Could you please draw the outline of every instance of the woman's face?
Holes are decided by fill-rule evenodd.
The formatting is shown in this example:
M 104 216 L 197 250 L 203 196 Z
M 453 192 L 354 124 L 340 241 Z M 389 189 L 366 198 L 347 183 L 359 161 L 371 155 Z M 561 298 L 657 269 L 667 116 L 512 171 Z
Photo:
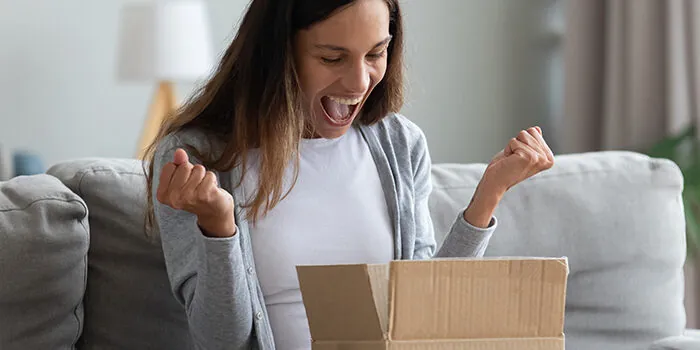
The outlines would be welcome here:
M 375 86 L 384 78 L 387 65 L 387 49 L 391 38 L 389 33 L 390 15 L 385 0 L 357 0 L 352 5 L 343 9 L 327 19 L 314 25 L 307 30 L 303 30 L 298 33 L 295 44 L 296 63 L 308 116 L 310 116 L 316 131 L 315 137 L 336 138 L 341 136 L 347 131 Z

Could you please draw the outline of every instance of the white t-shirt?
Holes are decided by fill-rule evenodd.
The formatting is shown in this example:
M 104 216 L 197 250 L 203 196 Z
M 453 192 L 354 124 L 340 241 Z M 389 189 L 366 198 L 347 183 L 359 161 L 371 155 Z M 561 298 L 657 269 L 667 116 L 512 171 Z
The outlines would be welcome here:
M 298 180 L 289 195 L 264 217 L 251 227 L 252 244 L 258 277 L 263 291 L 277 350 L 307 350 L 311 348 L 309 328 L 299 288 L 296 272 L 296 265 L 364 263 L 387 263 L 393 258 L 394 248 L 393 231 L 386 201 L 375 164 L 369 149 L 360 132 L 353 128 L 338 139 L 302 139 Z M 258 175 L 255 167 L 250 167 L 243 184 L 247 196 L 254 194 L 257 183 Z M 286 177 L 286 183 L 290 184 L 293 176 L 290 170 Z M 252 154 L 249 164 L 257 164 L 256 154 Z

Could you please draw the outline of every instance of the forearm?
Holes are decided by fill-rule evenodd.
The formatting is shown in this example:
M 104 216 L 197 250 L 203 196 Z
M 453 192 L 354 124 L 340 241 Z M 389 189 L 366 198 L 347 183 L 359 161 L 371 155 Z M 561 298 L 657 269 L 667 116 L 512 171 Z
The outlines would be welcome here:
M 494 217 L 494 212 L 504 193 L 487 183 L 482 182 L 478 185 L 466 210 L 459 214 L 436 256 L 441 257 L 480 257 L 484 255 L 490 239 L 496 227 L 496 221 Z
M 470 224 L 478 228 L 487 228 L 490 224 L 494 215 L 495 211 L 505 192 L 505 191 L 498 188 L 487 183 L 480 183 L 477 187 L 467 208 L 464 212 L 464 220 Z
M 497 226 L 497 222 L 494 217 L 490 217 L 484 229 L 471 224 L 465 220 L 466 210 L 458 215 L 450 231 L 445 238 L 442 245 L 436 255 L 436 257 L 483 257 L 490 239 Z
M 208 238 L 201 236 L 202 242 L 200 249 L 200 257 L 195 288 L 184 294 L 189 294 L 191 299 L 187 305 L 188 322 L 194 342 L 200 349 L 248 349 L 250 341 L 253 323 L 252 304 L 247 282 L 245 265 L 243 261 L 237 236 L 229 238 Z
M 239 236 L 224 238 L 207 238 L 200 230 L 193 215 L 156 204 L 156 210 L 166 264 L 172 290 L 176 298 L 185 307 L 190 333 L 194 343 L 198 349 L 247 349 L 252 331 L 252 303 L 247 281 L 247 268 L 242 258 Z

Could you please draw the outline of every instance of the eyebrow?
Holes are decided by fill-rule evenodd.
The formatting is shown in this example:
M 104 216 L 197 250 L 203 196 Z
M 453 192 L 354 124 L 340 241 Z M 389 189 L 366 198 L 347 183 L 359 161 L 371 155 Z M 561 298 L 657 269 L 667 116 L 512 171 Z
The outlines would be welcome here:
M 348 52 L 349 50 L 346 48 L 340 46 L 325 44 L 318 44 L 314 47 L 321 49 L 325 49 L 329 50 L 336 51 Z M 372 49 L 376 49 L 380 47 L 385 45 L 391 41 L 392 37 L 390 34 L 389 36 L 380 42 L 375 45 Z

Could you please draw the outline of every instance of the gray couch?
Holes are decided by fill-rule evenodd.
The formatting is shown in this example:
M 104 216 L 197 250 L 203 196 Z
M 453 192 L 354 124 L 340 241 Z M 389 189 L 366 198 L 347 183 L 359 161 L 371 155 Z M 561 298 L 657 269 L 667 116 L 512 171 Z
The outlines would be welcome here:
M 185 313 L 170 292 L 159 240 L 146 238 L 143 232 L 144 179 L 140 163 L 134 160 L 86 159 L 57 164 L 44 175 L 16 178 L 0 185 L 0 350 L 65 349 L 190 349 Z M 614 152 L 558 156 L 555 168 L 521 184 L 508 193 L 497 212 L 500 226 L 487 251 L 488 256 L 568 256 L 570 264 L 565 331 L 568 350 L 700 349 L 700 337 L 686 330 L 683 306 L 684 218 L 680 198 L 683 178 L 675 164 L 632 153 Z M 457 211 L 468 201 L 485 166 L 441 164 L 434 167 L 434 191 L 430 202 L 436 232 L 446 232 Z

